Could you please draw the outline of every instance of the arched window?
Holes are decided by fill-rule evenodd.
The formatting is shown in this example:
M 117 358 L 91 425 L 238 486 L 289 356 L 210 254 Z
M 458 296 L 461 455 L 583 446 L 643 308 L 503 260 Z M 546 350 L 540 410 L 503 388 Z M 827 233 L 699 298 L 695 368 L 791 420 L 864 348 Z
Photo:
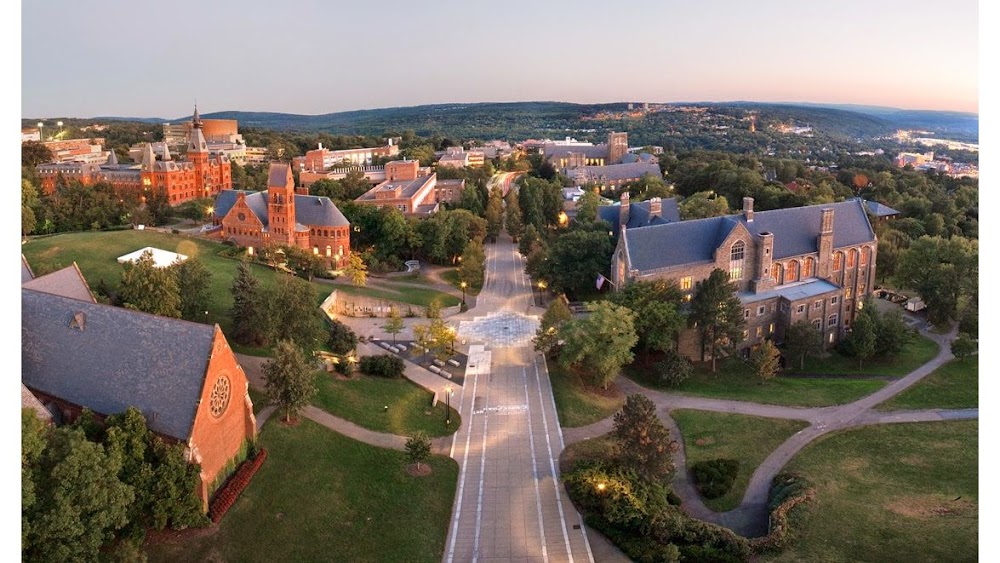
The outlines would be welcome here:
M 869 260 L 871 253 L 871 248 L 867 247 L 862 247 L 860 259 L 860 266 L 866 266 Z
M 319 254 L 319 250 L 318 246 L 314 246 L 313 251 L 314 255 L 318 255 Z
M 344 256 L 344 249 L 343 245 L 339 245 L 338 247 L 338 251 L 337 255 L 341 257 Z
M 781 281 L 780 280 L 781 276 L 782 268 L 780 264 L 772 264 L 770 274 L 773 280 L 776 285 L 780 285 Z
M 814 268 L 814 260 L 811 258 L 806 258 L 803 262 L 801 276 L 803 279 L 807 278 L 812 277 Z
M 785 272 L 784 279 L 785 283 L 793 282 L 798 280 L 799 266 L 798 261 L 792 260 L 785 265 Z
M 328 257 L 332 256 L 332 247 L 329 245 L 327 245 L 326 248 L 326 256 Z
M 730 280 L 737 281 L 742 279 L 745 257 L 745 243 L 742 241 L 736 241 L 731 247 L 729 273 Z
M 834 255 L 833 270 L 838 271 L 843 268 L 844 254 L 838 251 Z
M 855 265 L 857 257 L 857 250 L 852 248 L 848 251 L 847 258 L 847 268 L 853 268 Z

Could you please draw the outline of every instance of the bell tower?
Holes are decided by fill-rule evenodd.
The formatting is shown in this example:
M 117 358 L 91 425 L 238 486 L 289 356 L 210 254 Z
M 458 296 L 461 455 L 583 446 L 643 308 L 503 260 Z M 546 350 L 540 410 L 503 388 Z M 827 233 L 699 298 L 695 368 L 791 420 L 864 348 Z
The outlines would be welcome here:
M 270 164 L 268 179 L 268 227 L 271 237 L 271 242 L 275 244 L 295 245 L 295 199 L 294 180 L 289 163 L 274 162 Z

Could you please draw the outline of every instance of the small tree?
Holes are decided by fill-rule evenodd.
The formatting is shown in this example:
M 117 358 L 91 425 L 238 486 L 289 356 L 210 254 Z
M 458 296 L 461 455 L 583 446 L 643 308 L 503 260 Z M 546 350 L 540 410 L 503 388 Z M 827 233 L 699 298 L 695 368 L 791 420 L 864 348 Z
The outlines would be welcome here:
M 659 383 L 673 387 L 678 387 L 689 378 L 693 371 L 693 367 L 690 362 L 674 350 L 667 350 L 664 354 L 664 358 L 656 364 L 654 373 Z
M 316 349 L 324 337 L 323 314 L 316 305 L 317 301 L 314 286 L 300 277 L 284 274 L 276 276 L 275 285 L 266 292 L 266 301 L 269 305 L 267 323 L 267 342 L 282 340 L 290 340 L 307 353 Z
M 123 271 L 118 295 L 125 307 L 161 316 L 179 318 L 181 301 L 176 273 L 172 268 L 157 268 L 151 251 L 146 250 L 137 261 L 126 263 Z
M 404 329 L 404 323 L 397 307 L 393 306 L 390 310 L 390 314 L 385 323 L 382 327 L 385 332 L 392 335 L 394 345 L 396 342 L 396 335 Z
M 574 365 L 589 377 L 591 384 L 600 386 L 605 389 L 614 381 L 623 366 L 634 359 L 632 349 L 638 339 L 634 327 L 634 314 L 628 309 L 606 301 L 589 304 L 590 314 L 584 318 L 571 320 L 565 323 L 559 333 L 565 343 L 560 353 L 559 361 L 566 367 Z
M 712 360 L 712 371 L 716 372 L 716 361 L 718 356 L 729 351 L 740 338 L 745 324 L 740 301 L 735 295 L 736 286 L 728 280 L 728 274 L 720 269 L 714 269 L 708 278 L 704 281 L 692 300 L 691 309 L 688 319 L 689 324 L 698 328 L 702 342 L 702 361 L 704 361 L 706 348 L 710 349 Z
M 473 239 L 467 245 L 461 257 L 461 264 L 459 268 L 459 273 L 460 279 L 472 286 L 482 286 L 484 278 L 485 251 L 482 243 Z
M 345 324 L 336 320 L 331 320 L 329 332 L 328 344 L 332 352 L 339 355 L 344 355 L 348 354 L 356 348 L 358 341 L 357 335 Z
M 540 325 L 533 340 L 535 350 L 547 354 L 554 350 L 559 339 L 559 330 L 565 323 L 572 319 L 572 315 L 564 297 L 560 296 L 551 302 L 546 311 L 541 318 Z
M 275 349 L 274 358 L 265 363 L 263 368 L 266 386 L 266 392 L 269 402 L 277 405 L 285 410 L 285 422 L 290 422 L 293 416 L 311 401 L 317 391 L 313 378 L 302 351 L 291 341 L 283 340 L 278 343 Z
M 181 317 L 186 320 L 202 322 L 207 322 L 207 313 L 210 301 L 209 291 L 211 280 L 211 274 L 200 259 L 193 256 L 173 266 L 176 271 L 180 300 L 180 307 Z
M 950 348 L 953 355 L 957 358 L 964 362 L 965 358 L 974 353 L 976 349 L 976 344 L 969 334 L 960 333 L 952 343 Z
M 822 333 L 807 321 L 799 321 L 788 328 L 785 333 L 784 340 L 784 345 L 788 358 L 799 363 L 800 369 L 804 369 L 805 361 L 807 357 L 816 357 L 822 350 Z
M 763 382 L 768 381 L 776 376 L 779 367 L 780 359 L 780 353 L 775 345 L 769 340 L 765 340 L 761 346 L 753 352 L 752 359 L 755 374 Z
M 349 278 L 353 285 L 360 287 L 365 286 L 367 282 L 367 268 L 359 254 L 351 252 L 349 256 L 347 265 L 345 268 L 345 273 Z
M 430 456 L 431 450 L 431 443 L 427 436 L 420 431 L 410 437 L 405 444 L 406 457 L 410 464 L 414 466 L 418 473 L 423 469 L 425 463 Z
M 623 466 L 634 470 L 640 476 L 649 482 L 668 480 L 675 468 L 670 455 L 679 447 L 670 438 L 669 431 L 665 428 L 656 414 L 655 404 L 642 394 L 628 395 L 621 411 L 615 414 L 612 435 L 616 444 L 618 456 Z
M 862 369 L 863 361 L 873 356 L 876 351 L 877 336 L 876 331 L 876 319 L 870 314 L 866 314 L 863 309 L 861 313 L 857 315 L 849 335 L 846 339 L 844 345 L 847 352 L 851 355 L 858 358 L 859 362 L 859 371 Z
M 517 194 L 513 191 L 508 194 L 506 201 L 505 223 L 507 232 L 512 238 L 515 244 L 523 232 L 524 228 L 521 211 L 519 205 Z
M 492 242 L 495 242 L 503 226 L 503 202 L 501 192 L 499 188 L 494 188 L 490 193 L 485 212 L 485 218 L 487 222 L 487 235 Z

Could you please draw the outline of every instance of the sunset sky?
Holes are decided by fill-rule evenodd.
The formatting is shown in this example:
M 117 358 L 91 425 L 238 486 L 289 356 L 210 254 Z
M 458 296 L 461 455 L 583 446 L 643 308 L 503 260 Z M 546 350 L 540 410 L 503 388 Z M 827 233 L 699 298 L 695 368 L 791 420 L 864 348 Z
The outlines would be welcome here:
M 481 2 L 454 0 L 427 2 L 226 1 L 205 3 L 186 0 L 159 2 L 46 0 L 22 3 L 22 117 L 152 116 L 170 118 L 188 115 L 196 98 L 202 111 L 241 110 L 315 114 L 369 108 L 457 102 L 550 100 L 575 102 L 778 101 L 870 104 L 906 108 L 978 112 L 978 18 L 976 1 L 931 2 L 922 0 L 807 2 L 792 0 L 671 2 L 667 1 Z

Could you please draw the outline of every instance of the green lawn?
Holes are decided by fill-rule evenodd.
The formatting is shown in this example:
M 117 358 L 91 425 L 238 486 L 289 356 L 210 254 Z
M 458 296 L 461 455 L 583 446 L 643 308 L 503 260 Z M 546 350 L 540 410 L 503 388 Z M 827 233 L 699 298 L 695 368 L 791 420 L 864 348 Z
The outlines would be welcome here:
M 612 415 L 620 409 L 624 403 L 624 395 L 614 384 L 607 391 L 591 387 L 585 384 L 577 373 L 564 369 L 555 362 L 549 362 L 547 367 L 560 423 L 562 427 L 577 427 L 589 425 Z
M 421 307 L 427 307 L 435 300 L 444 308 L 460 304 L 460 298 L 429 288 L 423 288 L 404 285 L 393 285 L 389 282 L 379 281 L 378 287 L 357 287 L 352 285 L 340 284 L 333 286 L 325 286 L 328 290 L 335 289 L 344 293 L 358 295 L 406 303 Z
M 225 246 L 221 244 L 191 237 L 151 231 L 124 230 L 126 231 L 70 233 L 32 239 L 21 248 L 35 272 L 52 270 L 71 265 L 75 260 L 94 293 L 101 279 L 113 286 L 119 282 L 123 266 L 116 261 L 117 257 L 144 247 L 149 246 L 199 258 L 212 275 L 209 291 L 211 302 L 206 320 L 220 325 L 225 333 L 230 333 L 232 327 L 229 311 L 232 305 L 230 289 L 236 273 L 238 261 L 217 255 Z M 270 287 L 274 282 L 277 272 L 257 264 L 252 264 L 253 271 L 263 286 Z M 331 286 L 313 283 L 317 296 L 317 306 L 331 292 Z
M 800 378 L 778 377 L 764 384 L 752 374 L 749 366 L 736 358 L 728 358 L 718 362 L 718 371 L 713 374 L 708 367 L 698 366 L 691 377 L 678 387 L 666 387 L 658 384 L 650 377 L 651 369 L 638 364 L 627 366 L 624 373 L 643 385 L 671 393 L 783 405 L 813 407 L 849 403 L 878 390 L 886 385 L 887 381 L 874 379 L 818 378 Z
M 461 290 L 461 277 L 458 268 L 454 268 L 442 272 L 440 277 L 457 289 Z M 472 296 L 478 295 L 481 290 L 481 282 L 480 284 L 470 285 L 466 286 L 466 294 Z
M 277 561 L 440 562 L 443 555 L 459 467 L 454 461 L 439 455 L 431 458 L 432 475 L 414 478 L 405 472 L 406 461 L 403 452 L 373 447 L 350 439 L 304 419 L 297 427 L 288 427 L 275 420 L 269 421 L 259 438 L 269 455 L 256 477 L 217 527 L 182 535 L 165 542 L 147 546 L 150 561 Z
M 807 359 L 804 370 L 795 370 L 797 364 L 788 366 L 790 374 L 795 372 L 822 374 L 859 374 L 893 376 L 903 376 L 936 357 L 939 351 L 937 343 L 919 334 L 915 339 L 896 356 L 888 358 L 878 358 L 864 362 L 860 371 L 857 359 L 832 352 L 827 358 Z
M 871 426 L 829 435 L 808 446 L 789 463 L 788 469 L 801 473 L 817 487 L 817 503 L 802 536 L 785 551 L 768 559 L 772 561 L 904 561 L 909 562 L 978 561 L 978 421 L 956 421 Z
M 267 402 L 265 393 L 256 389 L 251 386 L 248 390 L 253 406 L 253 411 L 256 416 L 262 409 L 267 406 Z
M 696 462 L 722 458 L 738 459 L 740 466 L 733 487 L 726 495 L 715 499 L 703 499 L 706 506 L 715 511 L 727 511 L 739 506 L 753 473 L 762 461 L 785 440 L 809 425 L 803 421 L 775 419 L 735 414 L 688 410 L 675 410 L 670 413 L 682 433 L 688 466 Z
M 956 359 L 942 366 L 916 384 L 895 397 L 877 406 L 878 410 L 922 409 L 933 408 L 968 408 L 977 407 L 979 403 L 978 390 L 978 357 L 971 357 L 963 361 Z
M 417 431 L 422 431 L 432 437 L 449 435 L 457 430 L 461 422 L 460 416 L 453 406 L 450 426 L 446 426 L 446 407 L 444 401 L 440 401 L 436 407 L 431 408 L 432 394 L 407 379 L 388 379 L 357 374 L 350 380 L 337 379 L 331 374 L 321 372 L 315 377 L 319 392 L 313 401 L 314 405 L 334 415 L 348 420 L 358 425 L 372 430 L 400 435 L 410 435 Z M 384 406 L 390 407 L 386 413 Z

